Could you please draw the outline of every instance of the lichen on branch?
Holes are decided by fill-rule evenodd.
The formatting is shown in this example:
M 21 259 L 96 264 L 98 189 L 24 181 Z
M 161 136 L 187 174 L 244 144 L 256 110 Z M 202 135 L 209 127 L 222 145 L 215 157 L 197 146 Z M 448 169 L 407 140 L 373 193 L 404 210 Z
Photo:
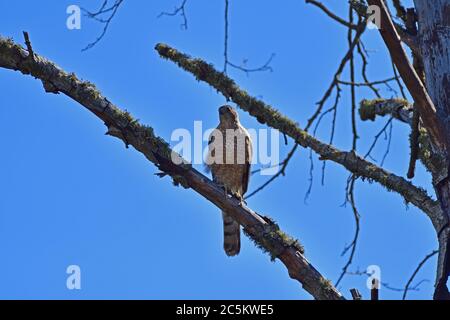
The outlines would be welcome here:
M 413 122 L 413 105 L 406 100 L 400 98 L 388 99 L 376 98 L 378 99 L 368 100 L 365 99 L 360 102 L 359 112 L 361 120 L 365 121 L 369 120 L 374 121 L 377 117 L 390 116 L 398 120 L 411 126 Z M 447 165 L 446 154 L 432 144 L 426 129 L 421 126 L 418 132 L 418 141 L 419 145 L 418 156 L 425 167 L 431 174 L 433 179 L 433 183 L 436 184 L 447 176 Z

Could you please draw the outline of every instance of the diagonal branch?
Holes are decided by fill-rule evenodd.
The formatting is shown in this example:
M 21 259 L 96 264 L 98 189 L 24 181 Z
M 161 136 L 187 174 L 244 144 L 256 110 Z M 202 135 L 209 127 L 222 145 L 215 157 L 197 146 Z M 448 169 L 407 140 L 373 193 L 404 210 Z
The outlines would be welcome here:
M 232 216 L 237 222 L 243 226 L 246 233 L 264 250 L 269 252 L 273 258 L 279 258 L 288 270 L 290 277 L 299 281 L 305 290 L 317 299 L 339 300 L 344 299 L 337 289 L 316 270 L 304 256 L 302 246 L 297 242 L 280 230 L 278 226 L 268 218 L 261 216 L 245 206 L 241 205 L 239 200 L 224 193 L 223 189 L 196 170 L 176 153 L 172 151 L 167 143 L 162 139 L 155 135 L 152 128 L 142 125 L 127 112 L 123 111 L 113 104 L 98 91 L 92 83 L 81 81 L 73 73 L 69 74 L 45 58 L 36 54 L 32 60 L 28 51 L 11 41 L 0 37 L 0 67 L 18 71 L 32 76 L 42 81 L 47 92 L 62 93 L 78 102 L 104 122 L 108 129 L 107 134 L 121 139 L 126 145 L 130 145 L 140 152 L 161 171 L 160 176 L 170 175 L 175 184 L 192 189 L 218 207 Z
M 408 57 L 401 43 L 400 37 L 393 23 L 387 8 L 383 0 L 368 0 L 368 4 L 380 7 L 381 18 L 380 22 L 381 26 L 379 30 L 383 39 L 398 70 L 403 80 L 419 110 L 423 123 L 429 134 L 434 144 L 444 148 L 446 140 L 443 133 L 441 124 L 437 116 L 435 107 L 425 87 L 409 61 Z
M 247 112 L 261 123 L 269 126 L 292 138 L 298 144 L 306 148 L 310 148 L 315 152 L 320 155 L 322 160 L 330 160 L 340 164 L 356 176 L 375 181 L 390 190 L 399 193 L 407 201 L 418 207 L 428 215 L 437 231 L 445 224 L 439 203 L 428 196 L 425 190 L 415 186 L 403 178 L 391 173 L 369 161 L 365 160 L 352 151 L 342 151 L 313 137 L 303 130 L 294 122 L 269 105 L 260 100 L 253 97 L 236 85 L 234 81 L 224 74 L 218 71 L 211 65 L 200 59 L 194 59 L 165 44 L 157 44 L 156 49 L 162 57 L 171 60 L 183 69 L 193 74 L 199 80 L 206 82 L 220 92 L 228 99 L 233 101 L 243 110 Z

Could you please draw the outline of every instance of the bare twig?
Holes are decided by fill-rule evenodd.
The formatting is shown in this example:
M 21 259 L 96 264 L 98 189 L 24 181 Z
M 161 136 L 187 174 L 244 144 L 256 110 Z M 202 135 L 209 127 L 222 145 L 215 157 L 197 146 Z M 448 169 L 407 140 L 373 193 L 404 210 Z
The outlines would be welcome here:
M 336 125 L 337 114 L 338 106 L 341 96 L 341 89 L 339 85 L 340 84 L 336 84 L 336 96 L 334 104 L 332 108 L 331 109 L 333 112 L 333 114 L 331 122 L 331 129 L 329 143 L 331 145 L 333 144 L 334 140 Z M 327 161 L 326 160 L 322 162 L 322 177 L 321 184 L 324 185 L 325 183 L 325 173 L 326 165 Z
M 229 0 L 225 0 L 225 12 L 224 17 L 225 31 L 224 38 L 224 65 L 223 72 L 226 73 L 227 73 L 228 60 L 228 42 L 229 34 L 228 36 L 229 28 L 229 22 L 228 18 L 229 12 Z
M 316 136 L 317 132 L 322 120 L 327 114 L 332 113 L 331 127 L 330 132 L 329 144 L 332 144 L 334 139 L 335 133 L 336 124 L 337 110 L 341 96 L 341 88 L 337 82 L 335 86 L 336 88 L 336 95 L 334 103 L 332 107 L 322 113 L 317 120 L 313 131 L 313 135 Z M 312 154 L 310 153 L 309 159 L 310 163 L 310 171 L 309 186 L 305 195 L 305 203 L 311 192 L 313 184 L 313 171 L 314 167 Z M 322 174 L 321 185 L 324 185 L 325 181 L 326 160 L 322 162 Z
M 182 17 L 183 21 L 182 25 L 181 23 L 181 28 L 187 30 L 188 28 L 188 22 L 186 14 L 185 8 L 187 1 L 188 0 L 183 0 L 181 4 L 177 7 L 176 6 L 172 12 L 161 12 L 157 17 L 159 18 L 163 16 L 174 16 L 179 15 Z
M 402 83 L 401 79 L 398 74 L 397 69 L 393 61 L 392 62 L 392 67 L 394 75 L 395 80 L 401 93 L 402 98 L 406 100 L 407 99 L 405 91 L 403 86 Z
M 380 285 L 384 288 L 391 291 L 403 293 L 405 289 L 404 287 L 400 288 L 401 287 L 395 287 L 386 282 L 380 281 L 379 284 Z M 366 271 L 361 271 L 358 269 L 355 271 L 349 271 L 348 270 L 347 275 L 356 276 L 365 276 L 369 277 L 373 276 L 373 273 L 370 273 Z M 422 284 L 429 281 L 430 280 L 423 279 L 415 284 L 415 285 L 411 287 L 411 286 L 407 288 L 407 291 L 419 291 Z
M 107 7 L 108 3 L 108 0 L 104 0 L 104 1 L 100 9 L 94 12 L 89 11 L 83 8 L 82 9 L 87 17 L 95 20 L 99 22 L 104 25 L 103 29 L 101 33 L 94 42 L 88 44 L 82 51 L 88 50 L 92 48 L 99 42 L 102 40 L 106 33 L 112 20 L 115 16 L 119 8 L 123 2 L 123 0 L 116 0 L 111 6 Z M 103 19 L 103 15 L 108 13 L 110 15 Z
M 369 157 L 373 159 L 373 158 L 371 155 L 371 154 L 377 143 L 379 138 L 384 134 L 386 133 L 386 130 L 391 123 L 393 118 L 391 117 L 385 124 L 380 131 L 376 134 L 372 143 L 368 150 L 364 156 L 364 158 L 365 158 Z
M 342 270 L 341 274 L 336 282 L 336 287 L 341 282 L 352 263 L 355 255 L 360 229 L 360 215 L 356 206 L 354 195 L 354 190 L 356 179 L 358 178 L 351 174 L 346 197 L 346 201 L 350 202 L 355 223 L 355 233 L 352 242 L 343 249 L 342 256 L 344 256 L 350 249 L 350 253 L 347 261 Z M 354 50 L 354 46 L 350 58 L 350 81 L 352 84 L 350 85 L 351 103 L 351 112 L 352 134 L 352 151 L 356 151 L 358 135 L 356 125 L 356 106 L 355 77 Z M 351 48 L 354 40 L 353 37 L 353 32 L 351 28 L 348 28 L 347 41 L 350 48 Z M 349 5 L 349 21 L 353 23 L 353 9 L 351 5 Z M 359 22 L 361 24 L 361 18 Z
M 324 105 L 330 96 L 339 80 L 342 72 L 347 63 L 353 55 L 353 51 L 366 27 L 365 19 L 363 22 L 359 23 L 354 40 L 351 44 L 349 49 L 343 58 L 336 72 L 333 77 L 333 80 L 320 101 L 317 103 L 317 107 L 313 115 L 309 118 L 305 127 L 305 132 L 309 129 L 317 118 L 321 113 Z
M 309 151 L 309 160 L 310 164 L 308 181 L 309 183 L 307 190 L 305 193 L 304 198 L 304 203 L 307 204 L 308 199 L 312 191 L 313 184 L 314 180 L 314 166 L 313 151 L 311 148 Z
M 431 254 L 426 255 L 424 259 L 420 262 L 407 282 L 405 286 L 402 298 L 403 301 L 404 299 L 405 301 L 406 297 L 408 290 L 409 292 L 410 286 L 415 277 L 426 262 L 432 257 L 438 253 L 438 250 L 435 250 L 430 253 Z
M 395 77 L 390 77 L 392 78 L 389 78 L 382 80 L 367 82 L 355 82 L 339 80 L 338 82 L 341 84 L 350 86 L 352 85 L 356 87 L 361 87 L 365 86 L 369 87 L 375 85 L 385 84 L 389 82 L 394 81 L 398 78 Z
M 29 55 L 28 57 L 34 61 L 35 59 L 34 53 L 31 42 L 29 36 L 28 32 L 24 31 L 23 32 L 24 37 L 25 41 L 25 42 Z
M 265 63 L 262 66 L 250 68 L 246 66 L 247 60 L 246 58 L 241 65 L 236 64 L 230 61 L 229 54 L 229 4 L 230 4 L 229 0 L 225 0 L 225 4 L 224 23 L 225 27 L 224 36 L 224 66 L 223 71 L 226 75 L 228 66 L 232 67 L 236 69 L 244 72 L 248 75 L 250 73 L 256 72 L 273 71 L 273 69 L 270 65 L 275 56 L 275 53 L 272 53 Z
M 354 197 L 354 186 L 357 178 L 352 175 L 350 178 L 349 189 L 347 193 L 347 198 L 351 205 L 354 217 L 355 223 L 355 232 L 354 237 L 352 241 L 349 245 L 345 247 L 341 255 L 345 255 L 350 249 L 350 254 L 346 264 L 345 264 L 339 277 L 335 284 L 336 288 L 347 273 L 348 269 L 352 263 L 356 250 L 360 229 L 360 216 L 358 211 L 356 205 Z
M 383 166 L 386 159 L 390 151 L 391 141 L 392 141 L 392 137 L 393 121 L 390 121 L 389 126 L 389 130 L 385 138 L 385 141 L 387 137 L 387 140 L 386 149 L 384 154 L 380 163 L 381 166 Z
M 348 37 L 347 42 L 348 40 L 349 49 L 351 49 L 349 62 L 350 68 L 350 81 L 352 84 L 350 85 L 351 103 L 351 112 L 352 134 L 352 150 L 356 150 L 358 137 L 356 123 L 356 97 L 355 84 L 354 86 L 355 80 L 355 73 L 354 50 L 355 47 L 352 48 L 353 42 L 355 41 L 353 38 L 353 30 L 350 28 L 348 28 Z M 351 5 L 349 5 L 349 21 L 353 23 L 353 9 Z M 361 23 L 361 20 L 358 22 Z
M 367 59 L 362 41 L 360 41 L 357 46 L 357 50 L 360 57 L 361 57 L 362 63 L 361 73 L 366 85 L 371 89 L 378 98 L 381 97 L 379 91 L 375 86 L 375 84 L 373 84 L 368 80 L 367 73 L 368 60 Z
M 246 67 L 245 66 L 247 62 L 245 59 L 242 65 L 238 65 L 233 63 L 229 61 L 227 61 L 227 65 L 244 72 L 247 74 L 254 72 L 260 72 L 268 71 L 272 73 L 273 69 L 270 65 L 273 60 L 275 57 L 275 53 L 272 53 L 268 59 L 264 64 L 259 67 L 250 68 Z
M 285 171 L 288 164 L 295 152 L 299 144 L 295 144 L 294 146 L 288 154 L 286 158 L 280 163 L 281 167 L 279 171 L 274 175 L 271 177 L 263 184 L 245 197 L 245 201 L 246 200 L 253 196 L 257 193 L 264 189 L 266 187 L 276 179 L 280 176 L 285 176 Z
M 335 14 L 322 3 L 318 1 L 314 0 L 305 0 L 306 3 L 309 3 L 314 5 L 322 10 L 325 14 L 342 25 L 350 29 L 357 30 L 358 26 L 349 22 Z

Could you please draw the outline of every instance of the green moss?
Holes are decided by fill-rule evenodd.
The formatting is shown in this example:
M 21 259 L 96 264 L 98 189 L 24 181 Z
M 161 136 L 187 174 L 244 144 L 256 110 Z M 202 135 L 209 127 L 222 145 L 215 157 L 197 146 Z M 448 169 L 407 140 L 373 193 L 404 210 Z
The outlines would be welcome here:
M 431 149 L 432 147 L 430 143 L 430 139 L 428 134 L 425 128 L 420 128 L 419 131 L 419 135 L 418 140 L 420 147 L 420 152 L 423 159 L 422 160 L 426 162 L 430 160 L 432 154 Z
M 75 73 L 72 72 L 68 74 L 68 77 L 71 82 L 72 86 L 76 86 L 80 81 L 78 78 Z
M 369 120 L 374 121 L 376 117 L 374 106 L 375 103 L 372 101 L 364 99 L 360 103 L 359 111 L 360 119 L 363 121 Z
M 296 250 L 303 254 L 305 250 L 298 240 L 291 237 L 282 231 L 279 227 L 273 220 L 268 217 L 263 217 L 267 223 L 263 228 L 256 228 L 250 232 L 249 230 L 244 229 L 244 233 L 254 242 L 256 246 L 260 248 L 263 252 L 268 253 L 273 262 L 286 248 L 292 247 Z
M 12 47 L 16 45 L 12 37 L 9 37 L 5 39 L 5 41 L 7 45 L 7 46 Z
M 308 135 L 306 131 L 302 130 L 300 132 L 300 136 L 301 140 L 306 140 L 308 137 Z
M 333 285 L 332 283 L 331 280 L 324 278 L 320 278 L 320 284 L 321 282 L 322 286 L 329 287 L 331 287 L 332 289 Z
M 93 83 L 92 83 L 88 81 L 82 81 L 80 85 L 84 90 L 87 90 L 88 94 L 95 100 L 101 99 L 102 97 L 100 92 Z
M 384 115 L 389 112 L 390 108 L 386 108 L 386 110 L 380 110 L 380 108 L 377 108 L 377 105 L 381 104 L 398 105 L 399 107 L 403 106 L 405 107 L 409 106 L 409 101 L 400 98 L 388 99 L 377 98 L 372 100 L 364 99 L 360 102 L 359 113 L 361 120 L 364 121 L 369 120 L 374 121 L 377 115 Z
M 122 115 L 128 122 L 128 124 L 134 121 L 135 121 L 133 117 L 128 111 L 128 110 L 125 109 L 122 113 Z
M 331 294 L 334 295 L 333 293 L 335 292 L 335 288 L 331 280 L 324 278 L 320 278 L 320 281 L 319 279 L 323 292 L 324 290 L 327 294 Z
M 419 130 L 419 135 L 418 139 L 419 145 L 419 158 L 424 165 L 433 175 L 433 179 L 439 179 L 446 176 L 447 166 L 447 162 L 445 154 L 438 151 L 434 151 L 428 134 L 426 130 L 422 126 Z
M 95 85 L 95 84 L 92 83 L 88 81 L 82 81 L 81 84 L 82 87 L 87 88 L 91 88 L 95 90 L 98 90 Z
M 172 151 L 168 143 L 163 139 L 155 134 L 153 128 L 149 126 L 145 126 L 140 124 L 138 119 L 136 119 L 126 110 L 122 110 L 113 106 L 111 108 L 116 124 L 121 127 L 117 129 L 124 131 L 127 130 L 131 131 L 133 136 L 134 136 L 133 141 L 141 142 L 140 145 L 135 145 L 135 147 L 141 150 L 147 157 L 151 161 L 157 165 L 165 174 L 161 174 L 160 176 L 170 175 L 172 177 L 174 185 L 180 185 L 186 188 L 189 187 L 188 183 L 180 173 L 191 168 L 191 164 L 183 164 L 174 166 L 172 162 Z
M 68 74 L 69 79 L 73 81 L 79 81 L 75 73 L 72 72 Z
M 6 38 L 0 37 L 0 48 L 4 48 L 9 49 L 17 46 L 14 41 L 13 38 L 7 37 L 9 38 Z

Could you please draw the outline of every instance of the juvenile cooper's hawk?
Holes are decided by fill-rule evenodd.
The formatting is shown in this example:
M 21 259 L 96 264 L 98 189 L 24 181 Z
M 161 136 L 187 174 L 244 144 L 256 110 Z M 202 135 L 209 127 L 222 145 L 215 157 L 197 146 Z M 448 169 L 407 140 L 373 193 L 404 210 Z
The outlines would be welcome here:
M 211 170 L 213 179 L 217 183 L 224 186 L 225 190 L 229 191 L 243 202 L 243 195 L 246 193 L 250 176 L 250 168 L 252 156 L 252 142 L 249 134 L 245 128 L 240 124 L 236 110 L 226 104 L 219 108 L 219 112 L 220 122 L 217 128 L 211 133 L 209 141 L 209 150 L 207 164 Z M 224 211 L 222 212 L 224 229 L 224 247 L 225 253 L 229 256 L 233 256 L 238 254 L 240 250 L 240 225 Z

